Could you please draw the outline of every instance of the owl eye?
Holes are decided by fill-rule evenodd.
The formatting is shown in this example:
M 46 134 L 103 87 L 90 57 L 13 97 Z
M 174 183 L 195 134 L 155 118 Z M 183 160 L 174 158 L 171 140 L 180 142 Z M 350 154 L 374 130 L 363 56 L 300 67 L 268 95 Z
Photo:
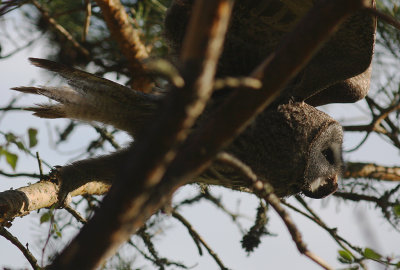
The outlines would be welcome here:
M 328 148 L 324 150 L 323 149 L 322 153 L 326 160 L 332 165 L 336 164 L 335 163 L 335 160 L 334 153 L 332 149 L 333 148 Z

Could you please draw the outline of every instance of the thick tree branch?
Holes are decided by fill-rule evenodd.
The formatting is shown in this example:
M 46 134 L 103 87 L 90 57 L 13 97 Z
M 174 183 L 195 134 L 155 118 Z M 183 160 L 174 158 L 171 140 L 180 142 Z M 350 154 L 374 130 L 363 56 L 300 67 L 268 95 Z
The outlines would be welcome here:
M 250 91 L 246 89 L 239 89 L 223 104 L 215 114 L 209 117 L 209 121 L 190 138 L 170 168 L 165 179 L 192 179 L 209 165 L 216 153 L 229 144 L 240 132 L 244 130 L 251 121 L 271 103 L 284 87 L 308 62 L 311 58 L 336 29 L 341 22 L 356 10 L 363 7 L 364 1 L 359 0 L 353 1 L 348 1 L 331 2 L 327 1 L 322 5 L 316 5 L 282 43 L 277 46 L 277 50 L 253 72 L 253 76 L 261 79 L 264 89 L 259 91 Z
M 114 252 L 118 246 L 129 238 L 131 234 L 141 227 L 146 220 L 157 208 L 146 209 L 142 206 L 152 195 L 149 191 L 160 181 L 167 167 L 176 155 L 178 145 L 185 139 L 196 119 L 203 110 L 211 92 L 218 59 L 222 49 L 222 44 L 228 24 L 233 2 L 229 0 L 220 0 L 218 1 L 196 1 L 193 15 L 188 28 L 189 33 L 193 33 L 186 38 L 183 44 L 197 44 L 193 47 L 185 45 L 181 58 L 184 68 L 185 89 L 173 89 L 166 98 L 166 102 L 156 115 L 156 121 L 142 134 L 137 137 L 130 156 L 121 172 L 120 176 L 124 181 L 115 183 L 109 193 L 105 198 L 101 209 L 81 231 L 77 238 L 58 256 L 49 269 L 93 269 Z M 96 238 L 96 249 L 92 247 Z M 101 231 L 102 237 L 97 236 Z
M 113 253 L 115 249 L 143 224 L 145 220 L 164 204 L 178 187 L 191 179 L 207 167 L 216 153 L 230 142 L 260 112 L 275 98 L 284 87 L 307 63 L 343 20 L 356 11 L 364 7 L 365 2 L 361 0 L 343 0 L 334 2 L 327 1 L 313 8 L 307 16 L 269 58 L 252 75 L 261 79 L 266 89 L 249 93 L 246 89 L 238 90 L 203 127 L 189 140 L 176 159 L 171 163 L 175 156 L 177 144 L 184 140 L 197 115 L 203 110 L 203 105 L 209 94 L 208 88 L 212 82 L 219 50 L 210 50 L 218 35 L 224 33 L 221 21 L 230 11 L 226 11 L 227 1 L 197 1 L 188 33 L 192 33 L 197 22 L 203 22 L 197 36 L 187 35 L 200 40 L 192 44 L 204 44 L 204 48 L 200 50 L 195 46 L 199 53 L 189 60 L 190 53 L 183 53 L 186 89 L 177 94 L 176 90 L 171 92 L 164 108 L 160 110 L 158 120 L 146 134 L 147 138 L 139 137 L 132 151 L 132 156 L 127 162 L 130 166 L 123 177 L 126 181 L 115 184 L 103 202 L 102 208 L 82 230 L 78 236 L 54 262 L 49 269 L 92 269 Z M 96 249 L 91 248 L 96 238 Z M 194 96 L 189 89 L 196 89 Z M 104 237 L 97 237 L 100 232 Z
M 343 175 L 343 178 L 365 178 L 377 180 L 392 181 L 400 181 L 400 167 L 393 167 L 381 166 L 376 164 L 370 163 L 360 163 L 350 162 L 346 164 L 346 169 Z
M 149 77 L 146 74 L 142 60 L 148 58 L 148 53 L 144 45 L 140 39 L 138 31 L 135 30 L 129 21 L 129 17 L 120 1 L 118 0 L 95 0 L 101 9 L 109 30 L 114 38 L 117 42 L 120 48 L 122 53 L 126 58 L 129 64 L 129 69 L 132 76 L 131 77 L 133 82 L 132 87 L 136 90 L 147 92 L 150 92 L 153 84 Z
M 15 217 L 25 215 L 32 211 L 42 208 L 51 207 L 54 203 L 58 203 L 57 193 L 58 189 L 56 184 L 48 181 L 42 181 L 35 184 L 14 190 L 5 191 L 0 193 L 0 222 L 3 222 L 11 220 Z M 392 181 L 396 182 L 400 181 L 400 167 L 391 167 L 370 163 L 362 163 L 350 162 L 346 164 L 346 169 L 343 175 L 343 179 L 356 178 L 362 178 L 385 181 Z M 90 182 L 71 193 L 72 196 L 87 195 L 102 195 L 107 193 L 110 187 L 110 186 L 100 182 Z M 38 178 L 40 175 L 32 174 L 18 174 L 10 176 L 29 176 Z M 203 197 L 208 198 L 209 194 L 207 192 Z M 224 209 L 229 214 L 233 217 L 235 215 Z M 45 196 L 42 196 L 42 192 L 46 192 Z M 218 205 L 218 202 L 212 201 Z M 0 172 L 1 174 L 8 175 L 4 173 Z
M 55 183 L 48 181 L 40 181 L 40 182 L 24 187 L 15 190 L 11 190 L 0 192 L 0 224 L 3 224 L 18 216 L 23 216 L 28 214 L 33 211 L 43 208 L 48 208 L 55 204 L 60 204 L 58 196 L 59 187 Z M 110 186 L 100 182 L 89 182 L 69 194 L 72 196 L 76 196 L 89 194 L 92 195 L 100 195 L 104 194 L 108 191 Z

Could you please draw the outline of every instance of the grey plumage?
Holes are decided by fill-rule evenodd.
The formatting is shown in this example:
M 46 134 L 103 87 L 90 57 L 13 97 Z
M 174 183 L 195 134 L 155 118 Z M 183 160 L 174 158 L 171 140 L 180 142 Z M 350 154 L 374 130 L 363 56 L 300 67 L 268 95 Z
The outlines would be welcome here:
M 336 102 L 354 102 L 365 96 L 368 91 L 375 34 L 375 19 L 363 12 L 359 12 L 344 22 L 338 31 L 304 69 L 287 87 L 283 94 L 250 125 L 226 150 L 251 167 L 260 180 L 270 182 L 279 196 L 286 196 L 302 192 L 309 197 L 322 198 L 335 191 L 337 187 L 337 179 L 341 172 L 342 166 L 341 147 L 343 134 L 340 125 L 333 119 L 312 106 Z M 88 121 L 99 121 L 127 131 L 134 137 L 151 118 L 162 97 L 138 92 L 129 88 L 91 74 L 45 60 L 32 58 L 31 62 L 35 65 L 55 72 L 66 79 L 69 87 L 19 87 L 13 89 L 23 92 L 44 95 L 58 102 L 57 104 L 45 104 L 30 108 L 38 116 L 48 118 L 66 117 Z M 280 40 L 299 20 L 311 6 L 319 1 L 270 0 L 260 1 L 250 0 L 238 2 L 235 7 L 223 52 L 219 64 L 218 76 L 245 76 L 274 50 Z M 57 169 L 57 173 L 63 184 L 64 189 L 68 192 L 91 180 L 111 182 L 115 179 L 120 165 L 126 157 L 126 149 L 107 156 L 80 161 Z M 167 39 L 175 53 L 179 52 L 193 0 L 175 0 L 169 10 L 165 22 Z M 249 184 L 237 170 L 217 160 L 211 167 L 192 181 L 220 185 L 239 190 L 247 190 Z M 216 93 L 204 116 L 200 120 L 199 126 L 230 91 L 222 91 Z
M 39 107 L 31 107 L 26 109 L 33 111 L 36 116 L 47 118 L 69 118 L 87 121 L 98 121 L 107 124 L 113 125 L 117 128 L 124 130 L 135 136 L 139 130 L 143 128 L 144 123 L 148 121 L 157 106 L 160 97 L 139 92 L 127 87 L 103 78 L 98 77 L 92 74 L 44 59 L 30 58 L 31 63 L 37 66 L 54 72 L 66 79 L 69 86 L 55 87 L 49 87 L 45 86 L 37 87 L 17 87 L 12 89 L 23 92 L 42 95 L 50 98 L 60 103 L 54 105 L 48 104 L 40 104 Z

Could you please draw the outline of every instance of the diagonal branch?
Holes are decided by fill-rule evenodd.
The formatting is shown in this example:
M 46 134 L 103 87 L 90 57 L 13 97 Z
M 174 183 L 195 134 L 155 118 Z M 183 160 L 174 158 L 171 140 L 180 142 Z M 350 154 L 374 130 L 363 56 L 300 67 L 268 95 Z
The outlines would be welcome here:
M 343 175 L 343 178 L 364 178 L 377 180 L 390 181 L 400 181 L 400 167 L 393 167 L 383 166 L 371 163 L 362 163 L 350 162 L 346 164 L 346 170 Z
M 371 132 L 373 131 L 384 134 L 388 134 L 389 132 L 381 126 L 382 121 L 388 118 L 389 114 L 393 112 L 398 111 L 400 108 L 400 104 L 399 102 L 395 102 L 394 104 L 384 109 L 382 108 L 377 108 L 380 110 L 380 114 L 374 117 L 374 118 L 371 123 L 366 125 L 352 126 L 345 126 L 343 127 L 345 131 L 362 131 Z M 368 100 L 372 101 L 371 99 Z
M 333 269 L 321 258 L 314 253 L 309 250 L 306 245 L 302 239 L 302 235 L 288 213 L 281 205 L 281 200 L 277 197 L 273 191 L 273 187 L 268 183 L 264 183 L 259 181 L 257 177 L 250 167 L 243 163 L 238 159 L 231 155 L 224 153 L 218 155 L 218 159 L 240 170 L 245 176 L 249 182 L 249 184 L 253 187 L 253 191 L 258 197 L 263 199 L 267 203 L 272 206 L 277 213 L 281 218 L 288 230 L 299 252 L 307 257 L 319 265 L 323 268 L 329 270 Z
M 205 241 L 201 236 L 193 227 L 188 220 L 187 220 L 180 214 L 174 209 L 172 211 L 172 216 L 178 220 L 186 227 L 189 232 L 189 233 L 195 241 L 196 245 L 198 240 L 206 249 L 216 262 L 220 268 L 222 270 L 228 270 L 228 268 L 224 266 L 224 265 L 220 258 L 219 257 L 211 248 Z
M 122 171 L 121 178 L 125 180 L 115 184 L 105 198 L 100 210 L 65 250 L 56 259 L 49 269 L 92 269 L 114 252 L 116 248 L 141 226 L 159 208 L 168 201 L 173 192 L 207 167 L 217 152 L 229 143 L 241 131 L 275 98 L 284 87 L 307 63 L 343 20 L 356 11 L 364 7 L 365 0 L 354 0 L 326 1 L 316 5 L 272 55 L 254 72 L 253 76 L 260 78 L 267 89 L 250 93 L 244 89 L 238 90 L 202 128 L 192 137 L 187 142 L 176 158 L 178 144 L 185 139 L 196 118 L 204 108 L 204 104 L 209 96 L 217 61 L 222 43 L 217 41 L 226 31 L 232 1 L 199 1 L 195 3 L 194 11 L 188 33 L 194 33 L 198 24 L 198 35 L 187 35 L 186 44 L 189 37 L 198 39 L 194 44 L 201 44 L 205 47 L 195 47 L 197 54 L 183 53 L 181 58 L 184 62 L 185 91 L 173 90 L 169 95 L 164 107 L 160 109 L 157 120 L 152 127 L 147 130 L 146 137 L 139 136 Z M 304 253 L 312 258 L 312 254 Z M 91 248 L 96 244 L 96 249 Z M 99 238 L 99 232 L 103 237 Z
M 36 0 L 31 0 L 32 4 L 42 13 L 43 18 L 49 22 L 54 28 L 70 42 L 75 48 L 77 50 L 81 53 L 86 57 L 89 57 L 90 55 L 89 51 L 80 45 L 78 41 L 63 27 L 59 24 L 57 22 L 49 13 L 46 9 L 41 6 Z
M 39 265 L 36 259 L 26 246 L 25 248 L 24 245 L 15 237 L 8 231 L 2 226 L 0 226 L 0 235 L 7 239 L 19 249 L 21 250 L 21 251 L 24 255 L 31 265 L 33 269 L 37 269 L 38 270 L 42 269 Z
M 316 5 L 291 33 L 277 46 L 277 50 L 253 72 L 253 76 L 261 79 L 264 89 L 260 91 L 250 91 L 246 89 L 240 89 L 234 92 L 226 102 L 220 106 L 219 110 L 213 115 L 209 117 L 209 121 L 189 139 L 167 173 L 164 179 L 192 179 L 209 165 L 216 154 L 225 147 L 242 131 L 246 128 L 248 124 L 274 100 L 286 85 L 308 62 L 344 19 L 357 10 L 363 8 L 364 1 L 360 0 L 352 1 L 343 0 L 334 2 L 326 1 L 320 5 Z
M 368 12 L 376 16 L 381 20 L 391 25 L 399 30 L 400 30 L 400 21 L 398 20 L 394 17 L 390 16 L 390 15 L 383 12 L 374 8 L 367 8 Z
M 140 39 L 138 31 L 137 32 L 129 21 L 129 17 L 120 1 L 118 0 L 95 0 L 101 9 L 106 23 L 111 34 L 117 42 L 122 53 L 126 58 L 128 62 L 133 81 L 132 87 L 133 89 L 145 92 L 150 92 L 152 87 L 152 82 L 146 74 L 142 60 L 146 59 L 149 56 L 144 45 Z
M 101 208 L 66 249 L 58 256 L 49 269 L 93 269 L 108 257 L 113 254 L 118 246 L 129 238 L 131 234 L 141 227 L 146 219 L 151 216 L 155 209 L 144 209 L 143 205 L 152 195 L 149 191 L 158 184 L 168 166 L 176 155 L 178 146 L 187 136 L 196 119 L 201 113 L 205 107 L 206 101 L 210 98 L 217 64 L 228 24 L 233 2 L 229 0 L 221 0 L 217 1 L 196 1 L 193 15 L 188 28 L 189 33 L 194 33 L 185 38 L 185 44 L 198 44 L 192 47 L 185 45 L 181 58 L 184 68 L 185 89 L 173 89 L 168 95 L 165 102 L 156 115 L 156 121 L 143 133 L 138 135 L 128 159 L 121 170 L 120 182 L 115 183 L 104 200 Z M 102 237 L 97 236 L 101 231 Z

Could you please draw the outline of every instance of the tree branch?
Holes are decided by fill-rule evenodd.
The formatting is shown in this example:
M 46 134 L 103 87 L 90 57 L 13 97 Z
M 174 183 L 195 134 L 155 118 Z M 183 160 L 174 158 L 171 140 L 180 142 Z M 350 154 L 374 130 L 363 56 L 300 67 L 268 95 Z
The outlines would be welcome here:
M 18 216 L 23 216 L 28 214 L 33 211 L 43 208 L 48 208 L 55 204 L 60 204 L 58 196 L 59 187 L 55 183 L 48 181 L 41 181 L 34 184 L 14 190 L 11 190 L 0 192 L 0 225 L 8 222 Z M 73 196 L 76 196 L 89 194 L 94 195 L 101 195 L 107 192 L 110 186 L 100 182 L 90 182 L 69 193 Z
M 181 59 L 184 63 L 185 92 L 174 90 L 168 95 L 165 107 L 161 108 L 153 126 L 147 130 L 146 138 L 139 136 L 132 150 L 132 156 L 128 160 L 121 176 L 125 181 L 114 184 L 109 193 L 105 198 L 101 209 L 48 269 L 92 269 L 113 253 L 115 249 L 143 224 L 145 220 L 164 204 L 178 187 L 187 182 L 207 167 L 216 153 L 230 142 L 241 131 L 275 98 L 284 87 L 307 63 L 343 20 L 356 11 L 364 7 L 365 2 L 361 0 L 353 0 L 327 1 L 320 5 L 316 5 L 272 55 L 254 72 L 253 76 L 261 79 L 266 90 L 249 92 L 245 89 L 238 90 L 202 128 L 190 139 L 186 143 L 176 158 L 177 145 L 185 139 L 196 118 L 203 109 L 210 92 L 217 62 L 227 24 L 230 12 L 230 1 L 196 1 L 188 33 L 199 33 L 186 36 Z M 192 53 L 184 51 L 191 48 L 186 43 L 195 44 Z M 96 249 L 92 249 L 94 239 L 96 239 Z M 195 43 L 188 38 L 197 38 Z M 100 231 L 104 237 L 97 237 Z M 305 254 L 317 261 L 311 254 Z
M 148 53 L 144 45 L 140 39 L 138 31 L 135 30 L 129 21 L 129 17 L 120 1 L 118 0 L 95 0 L 101 9 L 106 23 L 111 34 L 118 44 L 122 53 L 126 58 L 129 64 L 129 68 L 133 82 L 132 87 L 136 90 L 146 92 L 150 92 L 153 84 L 149 77 L 146 74 L 142 60 L 148 58 Z
M 0 175 L 2 175 L 6 176 L 10 178 L 15 177 L 28 177 L 35 178 L 39 179 L 40 177 L 40 175 L 39 174 L 31 173 L 8 173 L 1 170 L 0 171 Z
M 76 39 L 63 27 L 59 24 L 57 22 L 53 17 L 51 17 L 47 10 L 42 7 L 36 0 L 31 0 L 32 4 L 41 12 L 44 19 L 48 21 L 49 25 L 50 24 L 74 46 L 76 50 L 77 50 L 84 55 L 84 56 L 89 57 L 90 55 L 89 51 L 82 47 Z
M 24 255 L 31 265 L 33 269 L 38 270 L 42 269 L 38 264 L 37 260 L 36 259 L 33 255 L 28 249 L 27 247 L 23 247 L 25 246 L 15 237 L 2 226 L 0 226 L 0 235 L 1 235 L 8 240 L 18 248 Z
M 383 166 L 371 163 L 360 163 L 350 162 L 346 164 L 346 169 L 343 175 L 343 178 L 365 178 L 377 180 L 390 181 L 400 181 L 400 167 L 391 167 Z
M 144 203 L 148 201 L 153 196 L 150 192 L 160 181 L 167 167 L 176 155 L 177 147 L 187 136 L 196 119 L 204 109 L 211 92 L 218 59 L 221 52 L 224 38 L 227 29 L 233 2 L 229 0 L 220 0 L 218 1 L 196 1 L 194 8 L 194 13 L 189 24 L 188 33 L 192 33 L 185 40 L 185 44 L 197 44 L 193 47 L 185 45 L 181 58 L 184 68 L 185 89 L 173 89 L 168 95 L 164 104 L 157 113 L 153 125 L 137 137 L 129 158 L 121 171 L 120 179 L 125 181 L 116 182 L 104 200 L 101 208 L 66 249 L 58 256 L 49 269 L 93 269 L 114 252 L 119 245 L 128 239 L 132 233 L 142 226 L 145 220 L 159 208 L 159 204 L 153 205 L 149 208 L 143 208 Z M 169 198 L 173 189 L 170 189 L 166 197 L 157 195 L 158 198 Z M 96 248 L 93 250 L 93 239 L 96 239 Z M 102 232 L 103 237 L 98 237 L 98 232 Z
M 218 256 L 205 241 L 197 232 L 189 222 L 181 215 L 174 209 L 172 209 L 172 216 L 181 222 L 187 229 L 189 233 L 195 241 L 196 245 L 197 245 L 198 240 L 203 245 L 219 266 L 221 270 L 228 270 L 228 268 L 224 266 L 223 262 L 221 260 Z M 201 250 L 200 247 L 199 250 Z
M 368 12 L 369 12 L 374 15 L 378 18 L 387 23 L 400 30 L 400 21 L 393 17 L 381 11 L 374 8 L 367 8 Z
M 302 239 L 302 235 L 288 213 L 281 205 L 281 200 L 277 197 L 273 191 L 273 187 L 268 183 L 264 183 L 258 180 L 257 177 L 250 167 L 245 164 L 231 155 L 227 154 L 221 154 L 217 157 L 225 162 L 238 169 L 242 172 L 249 182 L 250 186 L 252 186 L 254 192 L 258 197 L 263 199 L 267 203 L 272 206 L 277 213 L 285 224 L 299 252 L 309 258 L 316 263 L 325 269 L 332 270 L 333 268 L 329 266 L 326 262 L 307 248 L 306 245 Z

